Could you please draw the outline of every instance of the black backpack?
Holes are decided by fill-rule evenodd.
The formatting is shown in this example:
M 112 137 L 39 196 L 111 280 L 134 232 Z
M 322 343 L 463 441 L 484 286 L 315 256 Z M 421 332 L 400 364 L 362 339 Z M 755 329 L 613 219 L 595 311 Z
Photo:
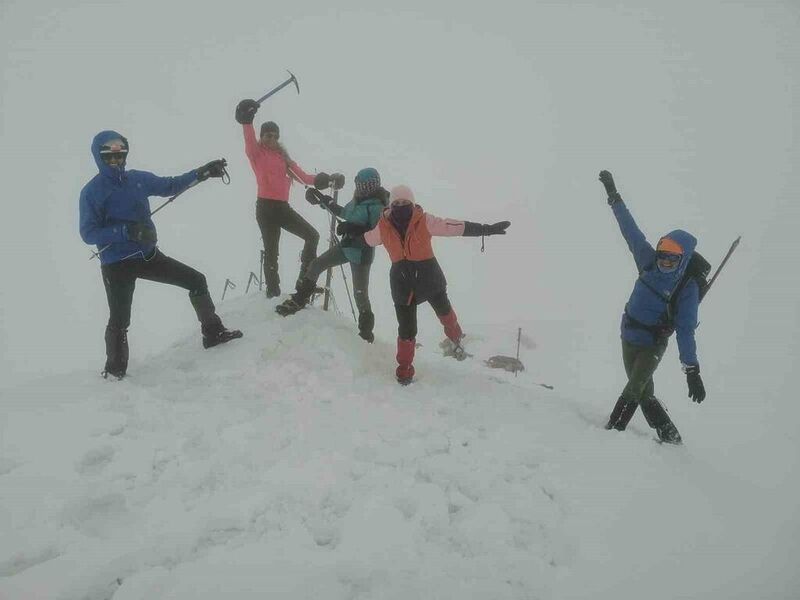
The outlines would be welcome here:
M 667 306 L 667 319 L 669 323 L 673 323 L 677 301 L 683 289 L 689 281 L 694 280 L 697 284 L 699 288 L 699 300 L 702 301 L 709 287 L 708 277 L 711 270 L 711 265 L 702 255 L 695 251 L 692 255 L 685 271 L 681 279 L 672 293 Z

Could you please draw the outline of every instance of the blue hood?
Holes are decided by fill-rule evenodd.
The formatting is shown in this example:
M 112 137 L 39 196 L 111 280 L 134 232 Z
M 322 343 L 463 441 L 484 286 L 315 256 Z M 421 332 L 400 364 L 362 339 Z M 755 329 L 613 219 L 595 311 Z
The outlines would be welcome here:
M 673 230 L 661 238 L 668 238 L 676 242 L 682 247 L 684 252 L 678 267 L 675 271 L 668 273 L 663 273 L 656 268 L 656 272 L 677 282 L 684 274 L 697 244 L 697 239 L 686 231 L 682 230 Z
M 91 151 L 98 168 L 100 174 L 116 179 L 121 179 L 125 171 L 125 165 L 122 165 L 118 168 L 112 167 L 106 164 L 100 156 L 100 149 L 103 144 L 114 139 L 123 139 L 126 143 L 130 147 L 126 138 L 121 134 L 112 130 L 105 130 L 97 134 L 93 139 L 91 147 Z

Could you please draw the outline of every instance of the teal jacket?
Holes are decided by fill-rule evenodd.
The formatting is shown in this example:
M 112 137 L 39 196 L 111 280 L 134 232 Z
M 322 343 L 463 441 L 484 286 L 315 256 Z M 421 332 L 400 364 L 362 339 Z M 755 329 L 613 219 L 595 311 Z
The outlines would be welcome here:
M 332 208 L 337 215 L 348 222 L 366 226 L 371 229 L 376 226 L 387 203 L 387 195 L 384 190 L 380 189 L 374 194 L 365 198 L 353 198 L 346 206 Z M 341 239 L 341 247 L 348 261 L 355 264 L 370 264 L 374 257 L 374 248 L 368 246 L 363 240 L 363 236 L 358 236 L 354 238 L 349 235 L 344 235 Z

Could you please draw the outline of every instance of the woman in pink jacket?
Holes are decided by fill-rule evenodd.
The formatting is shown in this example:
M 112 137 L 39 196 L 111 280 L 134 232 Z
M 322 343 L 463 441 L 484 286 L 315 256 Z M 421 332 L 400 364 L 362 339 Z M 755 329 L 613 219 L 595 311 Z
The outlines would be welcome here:
M 301 238 L 304 242 L 298 281 L 301 281 L 307 267 L 316 256 L 319 234 L 314 227 L 310 224 L 289 205 L 288 200 L 292 180 L 296 180 L 305 185 L 313 185 L 314 177 L 308 174 L 290 158 L 285 148 L 279 141 L 280 133 L 278 125 L 271 121 L 263 123 L 260 130 L 260 139 L 256 139 L 253 121 L 259 105 L 255 100 L 247 99 L 238 104 L 235 115 L 237 122 L 243 125 L 245 151 L 257 180 L 258 196 L 256 204 L 256 217 L 262 236 L 264 247 L 264 274 L 268 299 L 281 294 L 278 267 L 279 244 L 281 231 L 285 230 Z

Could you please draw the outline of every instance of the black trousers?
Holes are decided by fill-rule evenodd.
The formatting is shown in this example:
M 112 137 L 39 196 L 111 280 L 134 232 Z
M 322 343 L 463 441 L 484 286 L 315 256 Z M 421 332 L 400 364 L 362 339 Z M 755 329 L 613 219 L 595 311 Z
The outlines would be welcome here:
M 256 220 L 261 231 L 265 254 L 264 265 L 265 282 L 268 289 L 278 287 L 280 282 L 278 267 L 279 245 L 282 229 L 301 238 L 305 242 L 301 255 L 301 266 L 297 281 L 301 279 L 311 261 L 316 257 L 319 235 L 315 228 L 290 206 L 288 202 L 259 198 L 256 203 Z
M 417 303 L 410 304 L 395 304 L 395 308 L 398 322 L 398 337 L 402 339 L 412 339 L 416 338 L 417 332 Z M 437 316 L 441 317 L 447 315 L 452 309 L 446 290 L 442 290 L 429 297 L 427 301 L 432 307 Z
M 353 281 L 354 299 L 359 312 L 371 311 L 371 306 L 369 298 L 369 283 L 371 263 L 367 264 L 360 264 L 350 263 Z M 312 282 L 316 282 L 321 274 L 326 270 L 349 262 L 340 246 L 334 246 L 312 261 L 305 272 L 304 277 Z
M 178 286 L 188 290 L 191 298 L 208 295 L 206 277 L 198 271 L 180 262 L 165 255 L 157 249 L 149 259 L 130 259 L 102 266 L 101 270 L 109 307 L 108 327 L 119 330 L 125 330 L 130 326 L 131 309 L 136 280 L 140 278 L 147 280 Z

